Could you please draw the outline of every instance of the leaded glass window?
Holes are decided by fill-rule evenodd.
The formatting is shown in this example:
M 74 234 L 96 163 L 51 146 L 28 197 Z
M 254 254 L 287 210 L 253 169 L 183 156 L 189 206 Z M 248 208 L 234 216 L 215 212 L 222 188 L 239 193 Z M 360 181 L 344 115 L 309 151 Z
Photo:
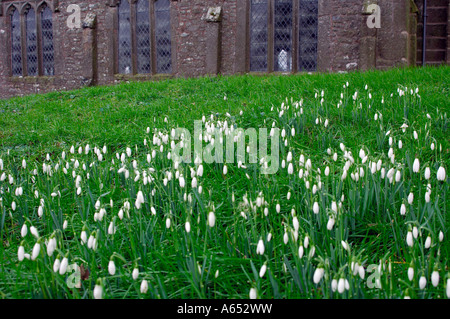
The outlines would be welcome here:
M 42 38 L 41 36 L 42 42 L 42 67 L 43 69 L 42 74 L 46 76 L 50 76 L 54 75 L 54 54 L 53 35 L 53 31 L 52 12 L 50 8 L 45 5 L 41 10 L 41 30 Z
M 21 15 L 17 8 L 11 6 L 10 13 L 10 19 L 11 61 L 11 76 L 39 76 L 41 75 L 51 76 L 55 75 L 54 64 L 53 26 L 52 15 L 52 11 L 45 2 L 37 8 L 27 3 Z
M 25 13 L 25 17 L 26 25 L 25 24 L 26 32 L 26 50 L 27 72 L 27 76 L 38 76 L 38 56 L 37 43 L 36 20 L 36 16 L 35 12 L 33 8 L 29 8 L 29 10 Z
M 121 0 L 118 6 L 118 73 L 125 74 L 172 73 L 171 41 L 170 4 L 170 0 L 139 0 L 135 1 L 125 0 Z
M 318 22 L 318 7 L 317 0 L 300 0 L 299 11 L 299 44 L 298 65 L 299 71 L 315 71 L 317 68 L 317 44 Z
M 22 49 L 21 38 L 20 15 L 18 10 L 14 9 L 11 13 L 11 54 L 12 76 L 20 76 L 23 74 L 22 65 Z
M 149 5 L 149 0 L 138 0 L 136 6 L 137 6 L 136 21 L 136 31 L 137 53 L 137 63 L 138 73 L 151 73 L 151 58 L 150 35 Z
M 131 16 L 130 5 L 128 0 L 121 0 L 118 9 L 118 57 L 119 73 L 128 74 L 132 72 L 132 54 L 131 50 L 132 46 L 131 41 Z
M 157 0 L 155 3 L 155 28 L 156 48 L 157 70 L 158 73 L 171 73 L 171 48 L 170 15 L 170 0 Z
M 265 72 L 277 71 L 281 72 L 304 71 L 314 71 L 317 67 L 317 32 L 318 10 L 318 0 L 249 0 L 249 67 L 250 71 Z
M 267 71 L 268 51 L 268 3 L 269 0 L 251 0 L 250 19 L 250 71 Z
M 274 70 L 286 72 L 292 70 L 292 59 L 291 55 L 292 47 L 292 39 L 293 41 L 292 33 L 293 29 L 292 0 L 275 0 L 274 25 Z

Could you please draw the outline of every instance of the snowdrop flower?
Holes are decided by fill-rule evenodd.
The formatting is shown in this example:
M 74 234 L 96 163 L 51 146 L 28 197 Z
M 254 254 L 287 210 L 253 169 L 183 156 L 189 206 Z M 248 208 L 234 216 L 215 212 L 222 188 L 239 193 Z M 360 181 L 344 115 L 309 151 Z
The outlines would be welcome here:
M 408 231 L 406 239 L 407 245 L 411 247 L 413 246 L 413 235 L 411 231 Z
M 166 220 L 166 228 L 169 229 L 171 225 L 171 219 L 168 217 Z
M 259 273 L 259 277 L 262 278 L 264 276 L 267 269 L 267 267 L 265 263 L 261 268 Z
M 337 279 L 333 279 L 331 283 L 331 288 L 334 293 L 337 289 L 338 283 Z
M 413 165 L 413 172 L 417 173 L 419 172 L 420 164 L 418 158 L 415 158 Z
M 185 229 L 187 233 L 190 233 L 191 227 L 190 222 L 188 221 L 186 221 L 185 225 Z
M 300 259 L 302 258 L 304 253 L 304 249 L 302 245 L 300 245 L 298 250 L 298 254 Z
M 251 288 L 249 294 L 249 298 L 252 299 L 256 299 L 257 297 L 257 293 L 256 288 Z
M 309 244 L 309 236 L 305 236 L 303 244 L 303 246 L 306 248 L 304 249 L 308 248 Z
M 414 267 L 413 269 L 412 264 L 408 269 L 408 278 L 411 282 L 413 280 L 414 276 Z
M 41 217 L 42 217 L 43 213 L 43 208 L 44 207 L 40 206 L 38 208 L 38 216 Z
M 208 215 L 208 224 L 210 227 L 214 227 L 216 218 L 214 213 L 212 210 Z
M 361 266 L 358 268 L 358 272 L 361 279 L 364 279 L 365 275 L 365 270 L 363 266 Z
M 31 260 L 35 260 L 38 256 L 40 252 L 40 247 L 41 249 L 40 244 L 38 240 L 34 246 L 32 251 Z
M 438 287 L 437 286 L 439 282 L 439 272 L 436 270 L 435 269 L 432 273 L 431 278 L 432 284 L 434 287 Z
M 116 270 L 115 264 L 113 260 L 110 260 L 108 266 L 108 271 L 111 276 L 113 276 L 115 274 Z
M 427 249 L 431 247 L 431 237 L 429 236 L 427 236 L 424 246 L 426 249 Z
M 437 180 L 441 181 L 445 181 L 446 175 L 446 173 L 444 167 L 440 166 L 437 172 Z
M 442 231 L 440 231 L 439 234 L 439 241 L 442 242 L 444 238 L 444 235 Z
M 59 273 L 60 275 L 64 275 L 66 273 L 68 265 L 68 258 L 66 257 L 65 256 L 61 262 L 59 269 Z
M 17 206 L 14 200 L 11 205 L 12 210 L 15 211 Z
M 142 294 L 146 294 L 148 290 L 148 284 L 147 280 L 143 279 L 145 280 L 142 280 L 140 287 L 140 291 Z
M 139 191 L 137 195 L 135 205 L 137 209 L 140 209 L 142 204 L 145 202 L 144 197 L 142 191 Z
M 321 266 L 319 266 L 315 271 L 313 277 L 313 282 L 316 284 L 318 284 L 322 278 L 324 274 L 324 268 Z
M 450 278 L 447 279 L 446 292 L 447 298 L 449 298 L 450 300 Z
M 420 289 L 424 289 L 426 286 L 427 281 L 425 276 L 421 276 L 419 280 L 419 287 Z
M 135 281 L 138 277 L 139 275 L 139 270 L 138 268 L 134 268 L 132 274 L 133 281 L 134 279 Z
M 102 299 L 103 297 L 103 289 L 101 285 L 97 284 L 96 284 L 94 288 L 93 293 L 95 299 Z
M 430 177 L 431 171 L 430 173 L 430 168 L 428 167 L 425 168 L 424 176 L 427 181 Z
M 23 261 L 24 259 L 25 253 L 24 248 L 21 244 L 18 249 L 18 259 L 19 261 Z
M 284 244 L 287 244 L 289 240 L 289 237 L 287 232 L 286 230 L 283 236 L 283 240 Z
M 411 192 L 408 196 L 408 203 L 411 205 L 413 202 L 414 198 L 414 194 Z
M 349 246 L 347 242 L 343 241 L 341 241 L 341 244 L 344 249 L 348 251 L 349 250 Z
M 39 234 L 35 226 L 31 226 L 30 229 L 31 234 L 37 238 L 39 238 Z
M 82 245 L 86 243 L 87 241 L 87 234 L 85 230 L 82 230 L 80 237 L 81 241 L 81 243 Z
M 47 254 L 48 256 L 52 256 L 55 250 L 57 245 L 56 239 L 55 237 L 51 237 L 47 244 Z
M 401 172 L 398 170 L 397 169 L 395 176 L 395 180 L 396 182 L 400 182 L 401 176 Z
M 330 217 L 327 223 L 327 229 L 330 230 L 332 229 L 335 223 L 335 222 L 334 218 Z
M 109 235 L 113 235 L 115 233 L 116 229 L 114 225 L 114 223 L 115 222 L 111 221 L 108 228 L 108 233 Z
M 319 212 L 319 207 L 318 202 L 314 202 L 313 206 L 313 210 L 314 214 L 318 214 Z
M 21 236 L 24 237 L 26 236 L 28 232 L 28 228 L 26 224 L 24 223 L 21 229 Z
M 53 270 L 55 273 L 59 271 L 58 270 L 60 269 L 61 260 L 60 262 L 59 255 L 55 260 L 53 266 Z
M 264 243 L 262 239 L 261 238 L 258 242 L 257 246 L 256 253 L 262 255 L 264 254 L 265 248 Z
M 405 204 L 402 203 L 400 210 L 400 214 L 403 215 L 407 214 L 406 213 L 406 208 Z
M 412 231 L 413 235 L 413 236 L 416 240 L 418 236 L 418 228 L 415 226 L 414 226 Z
M 201 177 L 203 174 L 203 166 L 201 163 L 197 169 L 197 175 Z
M 340 278 L 338 282 L 338 291 L 341 295 L 345 290 L 345 280 L 344 278 Z
M 288 174 L 291 174 L 289 175 L 293 174 L 293 164 L 291 163 L 289 163 L 288 168 Z

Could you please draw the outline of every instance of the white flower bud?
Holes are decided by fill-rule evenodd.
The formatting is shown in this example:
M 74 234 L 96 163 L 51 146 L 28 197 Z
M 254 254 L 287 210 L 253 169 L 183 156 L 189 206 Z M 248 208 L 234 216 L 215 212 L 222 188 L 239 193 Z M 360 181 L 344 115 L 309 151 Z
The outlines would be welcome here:
M 40 252 L 40 243 L 37 242 L 34 246 L 32 251 L 31 260 L 35 260 L 38 256 Z
M 66 273 L 68 265 L 68 258 L 66 257 L 65 256 L 61 262 L 59 269 L 59 273 L 60 275 L 64 275 Z
M 424 289 L 426 286 L 427 281 L 425 276 L 421 276 L 419 280 L 419 287 L 420 289 Z
M 440 166 L 437 172 L 437 180 L 441 181 L 445 181 L 446 177 L 446 173 L 444 167 Z
M 440 276 L 439 277 L 439 272 L 435 270 L 432 273 L 431 277 L 432 285 L 435 287 L 437 287 L 439 282 Z
M 249 294 L 249 298 L 252 299 L 256 299 L 257 297 L 257 293 L 256 288 L 251 288 Z
M 259 273 L 259 277 L 262 278 L 264 276 L 267 269 L 267 267 L 265 263 L 261 268 Z
M 25 253 L 24 248 L 22 245 L 20 247 L 19 245 L 18 252 L 18 259 L 19 261 L 23 261 Z
M 262 255 L 264 254 L 265 248 L 264 243 L 262 239 L 261 238 L 258 242 L 257 246 L 256 253 Z
M 148 290 L 148 284 L 147 280 L 143 279 L 145 280 L 142 280 L 140 288 L 140 292 L 143 294 L 146 294 Z
M 94 298 L 97 299 L 102 299 L 103 297 L 103 290 L 102 286 L 99 285 L 95 285 L 93 292 Z
M 108 266 L 108 271 L 111 276 L 115 275 L 116 269 L 115 264 L 113 260 L 110 260 Z
M 324 268 L 320 267 L 317 267 L 315 271 L 313 277 L 313 282 L 316 284 L 318 284 L 322 278 L 324 274 Z
M 414 276 L 414 269 L 411 265 L 408 269 L 408 278 L 411 282 L 413 280 Z
M 216 219 L 214 212 L 211 211 L 208 215 L 208 224 L 210 227 L 214 227 L 215 223 L 215 219 Z
M 408 231 L 406 239 L 407 245 L 411 247 L 413 246 L 413 235 L 411 231 Z
M 24 237 L 26 236 L 28 232 L 28 228 L 26 224 L 24 223 L 21 229 L 21 236 Z
M 138 268 L 134 268 L 132 274 L 133 281 L 134 279 L 135 281 L 138 277 L 139 275 L 139 270 Z

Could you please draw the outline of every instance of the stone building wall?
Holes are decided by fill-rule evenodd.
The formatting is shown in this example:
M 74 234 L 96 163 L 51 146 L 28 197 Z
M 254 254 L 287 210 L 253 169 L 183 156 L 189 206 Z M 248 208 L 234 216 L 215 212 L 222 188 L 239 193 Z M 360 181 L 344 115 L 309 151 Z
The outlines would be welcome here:
M 9 7 L 13 4 L 20 6 L 26 3 L 38 6 L 43 0 L 0 0 L 0 98 L 60 90 L 67 90 L 92 85 L 107 85 L 126 80 L 148 80 L 172 77 L 192 77 L 221 74 L 226 75 L 249 72 L 248 18 L 249 0 L 170 0 L 171 27 L 172 73 L 168 75 L 131 75 L 117 74 L 117 0 L 47 0 L 48 5 L 53 9 L 53 26 L 55 54 L 55 76 L 21 77 L 12 77 L 10 63 Z M 388 68 L 397 66 L 414 65 L 416 61 L 416 27 L 417 15 L 413 0 L 318 0 L 318 28 L 317 71 L 330 72 Z M 366 22 L 370 14 L 365 11 L 369 3 L 379 4 L 381 11 L 381 29 L 369 29 Z M 82 28 L 69 29 L 66 22 L 71 13 L 66 10 L 70 4 L 80 5 Z M 219 21 L 208 21 L 206 14 L 209 7 L 221 7 L 221 15 Z

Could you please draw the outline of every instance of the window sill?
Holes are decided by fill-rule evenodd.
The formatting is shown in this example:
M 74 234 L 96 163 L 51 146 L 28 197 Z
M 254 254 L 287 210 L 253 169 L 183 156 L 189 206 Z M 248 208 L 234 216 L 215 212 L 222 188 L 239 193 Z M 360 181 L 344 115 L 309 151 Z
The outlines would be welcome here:
M 158 80 L 164 80 L 173 78 L 175 76 L 172 74 L 122 74 L 115 74 L 114 77 L 115 77 L 115 81 L 139 81 Z
M 10 76 L 8 79 L 9 82 L 13 83 L 17 83 L 38 84 L 51 84 L 56 80 L 56 76 L 24 76 L 26 77 L 20 76 Z

